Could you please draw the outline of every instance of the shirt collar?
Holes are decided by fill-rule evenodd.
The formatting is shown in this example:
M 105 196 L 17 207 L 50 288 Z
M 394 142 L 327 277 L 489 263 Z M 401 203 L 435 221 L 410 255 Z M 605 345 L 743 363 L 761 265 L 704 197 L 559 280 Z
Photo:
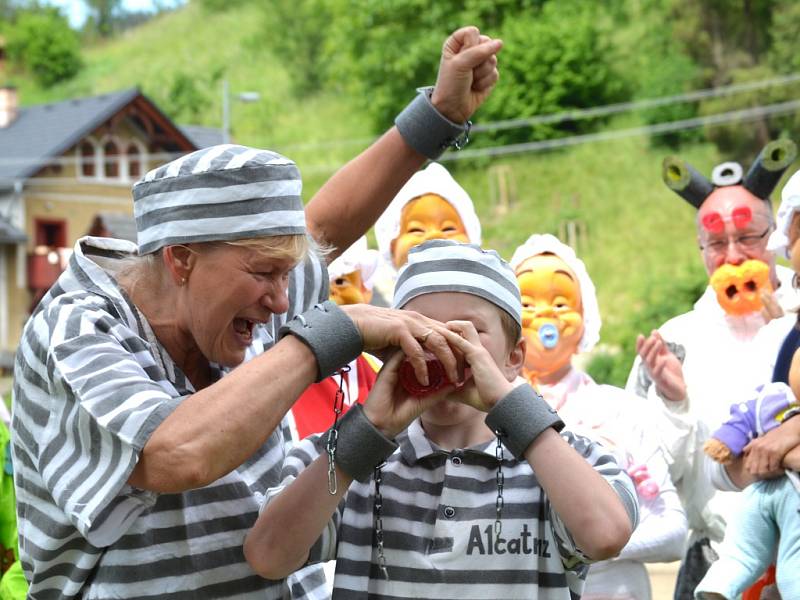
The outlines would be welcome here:
M 496 461 L 496 439 L 464 449 L 456 449 L 452 451 L 445 450 L 433 443 L 426 434 L 418 417 L 399 438 L 401 452 L 405 461 L 409 464 L 413 464 L 429 456 L 450 456 L 455 454 L 479 456 L 487 456 Z M 502 444 L 503 461 L 512 461 L 517 460 L 506 447 Z

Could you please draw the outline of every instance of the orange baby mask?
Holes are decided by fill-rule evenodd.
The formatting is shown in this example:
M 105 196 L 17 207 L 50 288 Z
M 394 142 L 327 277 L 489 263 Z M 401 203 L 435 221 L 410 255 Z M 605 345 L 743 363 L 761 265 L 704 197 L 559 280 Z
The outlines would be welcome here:
M 738 265 L 724 264 L 715 270 L 710 279 L 710 283 L 716 294 L 718 302 L 725 312 L 731 315 L 740 316 L 761 310 L 763 306 L 760 294 L 765 291 L 772 292 L 772 287 L 769 276 L 769 266 L 764 262 L 757 260 L 748 260 Z
M 523 334 L 528 342 L 523 374 L 531 381 L 559 370 L 570 362 L 573 355 L 577 353 L 579 344 L 584 332 L 583 310 L 580 287 L 576 275 L 563 260 L 553 254 L 542 254 L 530 258 L 521 263 L 517 269 L 517 278 L 520 288 L 523 308 L 522 315 Z
M 369 303 L 372 297 L 372 291 L 366 288 L 363 283 L 362 278 L 361 271 L 358 270 L 330 279 L 330 291 L 329 298 L 338 305 L 345 305 L 363 303 Z
M 458 212 L 452 205 L 439 195 L 430 193 L 420 196 L 406 204 L 401 213 L 400 222 L 400 229 L 397 236 L 391 243 L 391 250 L 393 265 L 398 269 L 406 263 L 409 250 L 414 247 L 430 239 L 448 239 L 463 242 L 469 242 L 465 226 Z

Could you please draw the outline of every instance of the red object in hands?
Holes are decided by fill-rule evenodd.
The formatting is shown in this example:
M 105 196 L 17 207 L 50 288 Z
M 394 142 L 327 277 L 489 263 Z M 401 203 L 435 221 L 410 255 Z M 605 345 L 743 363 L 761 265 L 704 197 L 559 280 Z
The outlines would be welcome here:
M 415 374 L 413 366 L 407 357 L 401 364 L 399 375 L 401 384 L 406 391 L 413 396 L 420 397 L 426 396 L 437 391 L 451 383 L 447 376 L 443 365 L 433 354 L 426 352 L 425 355 L 428 374 L 429 384 L 426 386 L 419 382 Z

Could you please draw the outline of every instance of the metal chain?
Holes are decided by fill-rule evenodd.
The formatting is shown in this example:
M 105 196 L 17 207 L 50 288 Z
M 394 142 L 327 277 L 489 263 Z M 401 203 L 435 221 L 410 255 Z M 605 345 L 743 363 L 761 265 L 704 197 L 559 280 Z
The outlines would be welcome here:
M 496 509 L 496 518 L 494 526 L 495 536 L 499 540 L 502 529 L 502 511 L 504 504 L 503 490 L 504 484 L 504 475 L 502 471 L 503 450 L 501 443 L 501 433 L 498 429 L 495 433 L 497 442 L 496 447 L 497 470 L 496 477 L 497 488 Z
M 383 525 L 381 513 L 382 507 L 382 495 L 380 490 L 380 486 L 382 481 L 382 468 L 386 463 L 382 463 L 374 469 L 375 491 L 375 499 L 373 508 L 375 536 L 378 554 L 378 565 L 385 579 L 389 581 L 389 576 L 386 564 L 386 560 L 384 552 L 384 548 Z
M 350 370 L 349 365 L 339 370 L 338 374 L 340 378 L 338 388 L 334 396 L 333 408 L 334 416 L 334 421 L 332 426 L 329 430 L 325 446 L 326 453 L 328 457 L 328 490 L 331 495 L 335 495 L 338 489 L 335 468 L 335 455 L 338 438 L 339 417 L 343 411 L 344 403 L 344 382 L 345 376 Z

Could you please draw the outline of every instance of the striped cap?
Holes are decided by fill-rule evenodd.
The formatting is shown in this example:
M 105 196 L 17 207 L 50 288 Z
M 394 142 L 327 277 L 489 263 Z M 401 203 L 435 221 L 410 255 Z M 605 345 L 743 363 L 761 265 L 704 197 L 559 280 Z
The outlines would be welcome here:
M 437 239 L 428 241 L 410 250 L 407 263 L 401 270 L 396 284 L 393 302 L 393 308 L 401 308 L 415 297 L 436 292 L 460 292 L 478 296 L 506 311 L 521 327 L 521 316 L 522 308 L 519 288 L 514 272 L 506 261 L 493 250 L 485 250 L 476 245 L 448 240 Z
M 294 162 L 274 152 L 236 145 L 227 144 L 209 147 L 184 156 L 151 171 L 133 187 L 134 209 L 140 255 L 151 253 L 167 245 L 306 233 L 305 218 L 301 196 L 301 181 L 299 171 Z

